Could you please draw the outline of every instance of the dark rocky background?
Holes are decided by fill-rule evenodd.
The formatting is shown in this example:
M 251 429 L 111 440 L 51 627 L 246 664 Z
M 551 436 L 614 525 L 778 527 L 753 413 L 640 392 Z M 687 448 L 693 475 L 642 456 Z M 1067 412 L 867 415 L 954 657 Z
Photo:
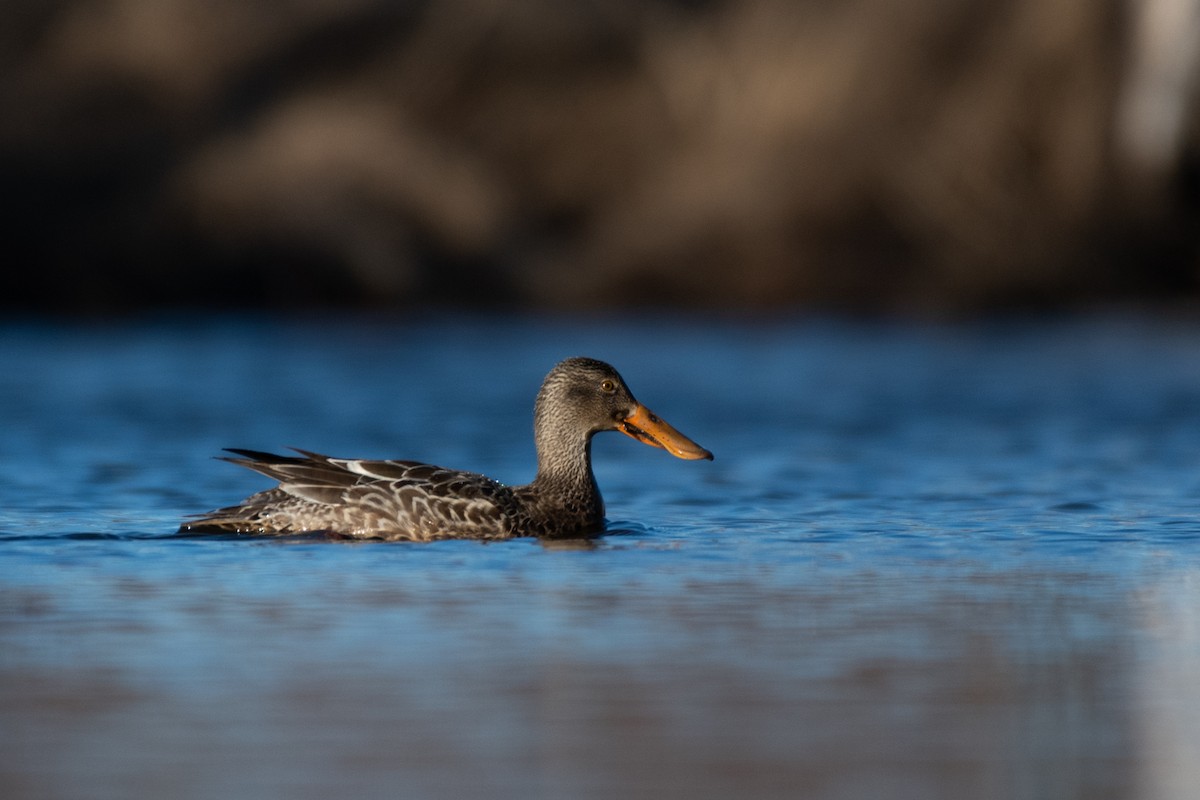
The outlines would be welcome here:
M 1065 306 L 1121 299 L 1192 301 L 1200 278 L 1200 14 L 1196 0 L 915 0 L 556 1 L 200 0 L 8 0 L 0 32 L 0 169 L 8 258 L 0 277 L 0 301 L 7 309 L 107 313 L 151 307 L 484 307 L 564 309 L 663 306 L 759 311 L 795 308 L 942 311 Z

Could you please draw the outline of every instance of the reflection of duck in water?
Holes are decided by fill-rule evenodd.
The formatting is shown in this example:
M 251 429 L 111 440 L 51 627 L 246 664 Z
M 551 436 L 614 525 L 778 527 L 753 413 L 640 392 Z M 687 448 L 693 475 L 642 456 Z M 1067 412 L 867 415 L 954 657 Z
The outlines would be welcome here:
M 412 461 L 339 459 L 299 450 L 299 457 L 231 449 L 243 458 L 226 459 L 280 481 L 277 487 L 252 495 L 241 504 L 213 511 L 181 526 L 181 532 L 230 532 L 264 534 L 323 532 L 355 537 L 421 541 L 446 538 L 498 539 L 519 536 L 571 536 L 598 531 L 603 527 L 604 505 L 592 471 L 589 449 L 593 433 L 614 429 L 684 459 L 712 459 L 712 454 L 681 434 L 636 401 L 616 370 L 602 361 L 574 357 L 555 366 L 545 379 L 536 400 L 534 429 L 539 468 L 532 484 L 511 488 L 479 474 L 457 471 Z

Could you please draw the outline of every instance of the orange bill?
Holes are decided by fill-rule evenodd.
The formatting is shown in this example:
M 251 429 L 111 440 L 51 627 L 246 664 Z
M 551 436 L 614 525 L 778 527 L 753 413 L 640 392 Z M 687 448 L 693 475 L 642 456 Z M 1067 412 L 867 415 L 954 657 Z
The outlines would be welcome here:
M 633 413 L 618 424 L 618 430 L 643 443 L 666 450 L 678 458 L 691 460 L 700 459 L 713 460 L 712 453 L 686 437 L 643 405 L 638 404 Z

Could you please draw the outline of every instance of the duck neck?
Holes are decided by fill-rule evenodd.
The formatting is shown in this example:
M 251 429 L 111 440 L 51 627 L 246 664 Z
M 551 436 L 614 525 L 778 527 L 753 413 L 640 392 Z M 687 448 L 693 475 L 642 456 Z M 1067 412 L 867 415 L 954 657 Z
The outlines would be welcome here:
M 581 521 L 592 525 L 603 519 L 603 502 L 591 467 L 591 433 L 576 433 L 563 429 L 538 429 L 535 436 L 538 456 L 538 471 L 533 483 L 540 501 L 550 507 L 564 510 L 581 517 Z
M 595 484 L 591 466 L 591 434 L 572 436 L 561 431 L 556 431 L 547 436 L 539 436 L 535 438 L 538 458 L 537 483 L 547 486 L 575 487 Z

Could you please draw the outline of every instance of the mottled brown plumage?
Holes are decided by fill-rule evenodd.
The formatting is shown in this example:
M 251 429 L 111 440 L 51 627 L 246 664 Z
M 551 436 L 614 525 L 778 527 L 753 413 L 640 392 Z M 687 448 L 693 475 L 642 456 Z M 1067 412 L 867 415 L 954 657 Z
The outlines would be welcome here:
M 539 471 L 531 484 L 510 488 L 482 475 L 442 468 L 413 461 L 340 459 L 300 450 L 293 457 L 240 449 L 230 450 L 241 457 L 225 459 L 280 481 L 277 487 L 252 495 L 240 504 L 214 511 L 182 525 L 181 532 L 231 532 L 261 534 L 327 532 L 351 537 L 425 541 L 446 538 L 500 539 L 521 536 L 571 536 L 596 532 L 603 527 L 604 505 L 592 471 L 590 455 L 591 438 L 597 432 L 614 429 L 684 459 L 712 458 L 711 453 L 683 436 L 636 401 L 618 373 L 606 363 L 586 358 L 572 358 L 558 364 L 547 376 L 535 402 L 534 429 Z

